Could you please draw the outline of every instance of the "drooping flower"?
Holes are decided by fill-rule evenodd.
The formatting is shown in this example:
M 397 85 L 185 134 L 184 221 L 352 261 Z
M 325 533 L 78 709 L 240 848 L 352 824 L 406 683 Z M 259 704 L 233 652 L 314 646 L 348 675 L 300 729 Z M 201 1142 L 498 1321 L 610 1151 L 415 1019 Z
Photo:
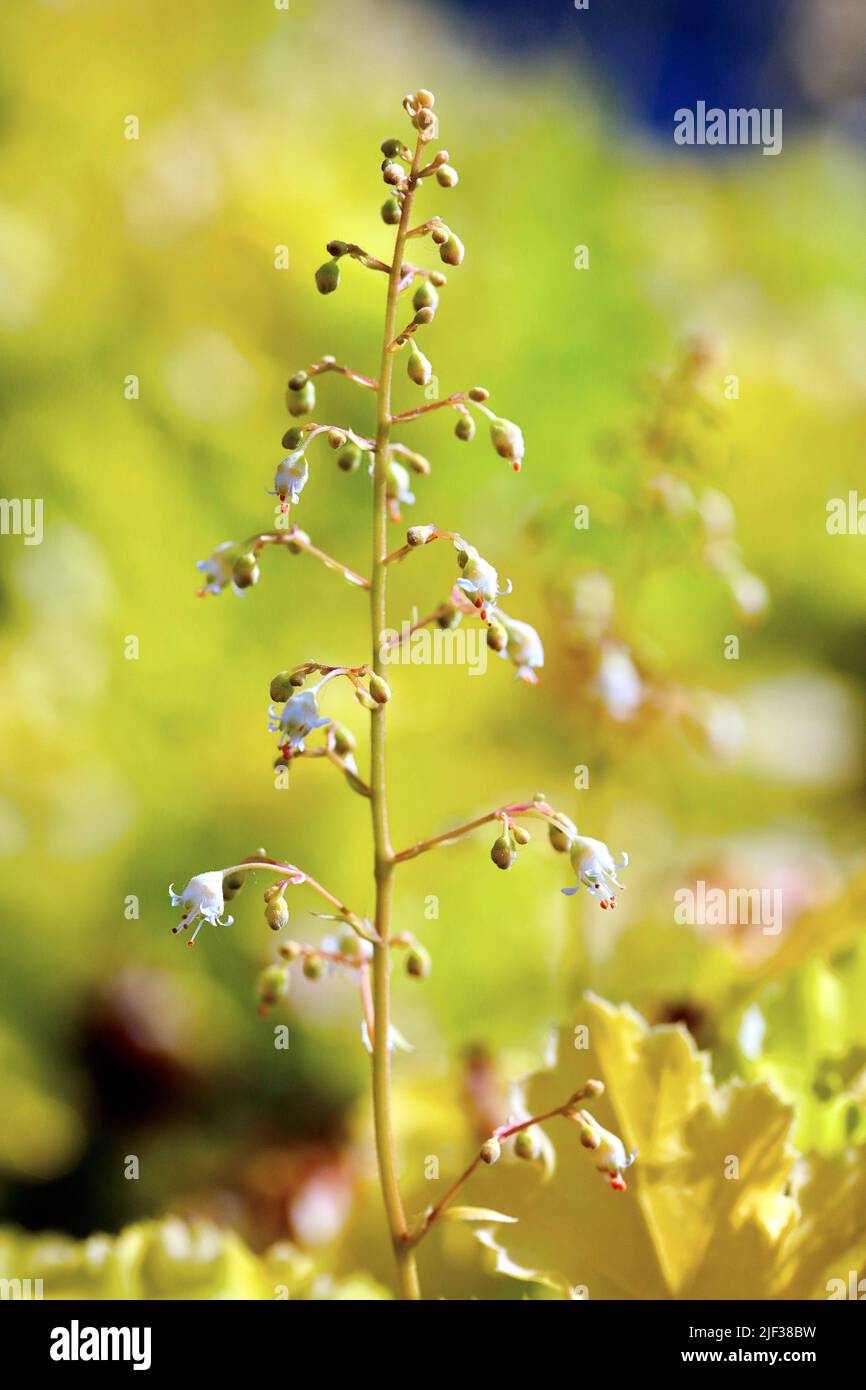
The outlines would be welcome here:
M 284 512 L 288 510 L 289 503 L 296 505 L 309 477 L 309 468 L 303 450 L 296 450 L 282 459 L 276 471 L 274 488 L 271 494 L 280 497 L 281 508 Z
M 219 595 L 225 587 L 230 585 L 236 593 L 242 592 L 233 579 L 234 566 L 241 553 L 239 547 L 233 542 L 228 541 L 219 545 L 208 559 L 197 562 L 196 568 L 204 575 L 205 581 L 198 592 L 201 597 L 210 594 Z
M 300 691 L 289 698 L 280 712 L 274 704 L 269 707 L 270 718 L 268 731 L 281 733 L 280 746 L 284 753 L 289 756 L 304 752 L 304 739 L 317 728 L 330 724 L 330 719 L 321 716 L 318 705 L 317 694 L 318 686 Z
M 413 505 L 416 499 L 410 488 L 410 476 L 408 470 L 401 464 L 393 460 L 388 463 L 386 471 L 386 493 L 390 517 L 393 522 L 397 523 L 401 520 L 400 505 Z M 373 472 L 374 464 L 369 471 Z
M 507 635 L 507 644 L 499 653 L 502 657 L 510 660 L 517 668 L 517 677 L 528 684 L 538 684 L 538 678 L 535 672 L 544 666 L 544 649 L 538 633 L 531 625 L 508 617 L 501 609 L 497 609 L 496 620 L 504 629 Z
M 576 887 L 562 889 L 563 894 L 570 896 L 577 893 L 581 886 L 585 886 L 590 893 L 598 898 L 600 908 L 616 907 L 616 896 L 613 889 L 621 890 L 623 886 L 616 877 L 617 871 L 628 866 L 628 856 L 624 852 L 620 861 L 616 862 L 606 844 L 590 837 L 578 835 L 573 840 L 570 852 L 571 863 L 578 880 Z
M 509 580 L 504 589 L 499 589 L 499 580 L 497 571 L 489 562 L 483 559 L 475 548 L 458 537 L 453 541 L 458 553 L 458 562 L 462 570 L 462 576 L 456 582 L 456 586 L 468 596 L 474 607 L 480 610 L 480 615 L 483 621 L 487 621 L 489 609 L 495 606 L 497 599 L 510 593 L 512 586 Z
M 225 909 L 222 870 L 205 872 L 193 877 L 181 893 L 175 893 L 173 883 L 169 888 L 172 906 L 182 906 L 183 914 L 180 923 L 172 929 L 175 934 L 196 923 L 195 930 L 188 943 L 193 944 L 205 920 L 213 925 L 228 926 L 234 919 L 230 916 L 222 920 Z
M 627 1152 L 621 1139 L 600 1125 L 587 1110 L 581 1110 L 572 1116 L 581 1128 L 581 1142 L 594 1153 L 598 1170 L 607 1176 L 611 1188 L 615 1191 L 626 1191 L 627 1185 L 622 1173 L 634 1163 L 637 1156 L 637 1149 Z

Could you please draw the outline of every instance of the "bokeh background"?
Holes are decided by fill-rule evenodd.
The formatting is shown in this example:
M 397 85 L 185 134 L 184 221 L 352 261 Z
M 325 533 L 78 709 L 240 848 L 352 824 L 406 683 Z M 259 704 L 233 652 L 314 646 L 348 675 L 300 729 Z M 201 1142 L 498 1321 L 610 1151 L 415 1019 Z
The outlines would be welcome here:
M 210 1255 L 234 1232 L 256 1254 L 281 1241 L 316 1296 L 377 1296 L 389 1287 L 388 1252 L 370 1179 L 366 1062 L 351 983 L 295 981 L 286 1011 L 292 1047 L 274 1053 L 273 1022 L 256 1016 L 254 980 L 275 946 L 248 887 L 229 930 L 204 932 L 193 952 L 172 936 L 167 886 L 265 847 L 304 866 L 362 911 L 371 906 L 368 808 L 324 762 L 298 765 L 288 791 L 275 789 L 267 714 L 269 677 L 299 659 L 361 662 L 368 656 L 365 598 L 308 558 L 266 553 L 255 590 L 199 601 L 195 561 L 268 525 L 288 374 L 328 351 L 375 375 L 382 316 L 382 278 L 347 265 L 339 294 L 320 300 L 312 276 L 335 235 L 387 256 L 378 142 L 404 132 L 403 93 L 430 86 L 460 185 L 424 193 L 468 247 L 424 343 L 443 393 L 479 382 L 524 430 L 528 460 L 517 478 L 480 438 L 465 446 L 440 414 L 407 428 L 406 440 L 434 463 L 408 519 L 461 530 L 516 586 L 510 610 L 539 628 L 548 656 L 542 685 L 526 689 L 495 659 L 482 680 L 454 666 L 396 668 L 389 725 L 392 825 L 398 846 L 536 790 L 632 862 L 618 914 L 560 895 L 568 867 L 538 836 L 508 875 L 493 869 L 485 834 L 406 866 L 399 885 L 396 927 L 417 934 L 435 957 L 429 982 L 395 978 L 395 1019 L 415 1051 L 397 1061 L 397 1113 L 412 1201 L 432 1200 L 422 1160 L 438 1155 L 444 1177 L 464 1164 L 485 1115 L 501 1113 L 508 1081 L 542 1064 L 551 1024 L 567 1022 L 587 988 L 658 1023 L 681 1022 L 710 1054 L 716 1080 L 767 1081 L 794 1110 L 792 1138 L 800 1151 L 837 1157 L 865 1140 L 866 1059 L 863 823 L 864 536 L 827 534 L 826 503 L 862 486 L 866 420 L 862 8 L 842 0 L 694 8 L 685 3 L 569 5 L 261 4 L 6 0 L 0 61 L 0 430 L 4 496 L 44 498 L 43 544 L 0 543 L 0 972 L 0 1216 L 12 1231 L 49 1232 L 34 1268 L 71 1269 L 69 1290 L 88 1291 L 76 1239 L 168 1215 L 144 1292 L 209 1291 Z M 369 567 L 370 481 L 341 474 L 322 444 L 298 517 L 319 544 L 364 573 Z M 685 150 L 672 143 L 673 110 L 697 101 L 784 108 L 784 150 Z M 696 882 L 784 889 L 784 931 L 676 925 L 672 894 Z M 525 1286 L 496 1275 L 466 1230 L 454 1230 L 426 1256 L 429 1290 L 491 1299 L 522 1296 Z M 441 545 L 399 569 L 390 598 L 395 624 L 446 597 L 454 559 Z M 369 431 L 371 400 L 344 381 L 324 379 L 317 416 Z M 326 928 L 298 895 L 290 933 L 315 942 Z M 329 710 L 363 733 L 363 713 L 334 688 Z M 417 403 L 417 389 L 399 377 L 400 409 Z

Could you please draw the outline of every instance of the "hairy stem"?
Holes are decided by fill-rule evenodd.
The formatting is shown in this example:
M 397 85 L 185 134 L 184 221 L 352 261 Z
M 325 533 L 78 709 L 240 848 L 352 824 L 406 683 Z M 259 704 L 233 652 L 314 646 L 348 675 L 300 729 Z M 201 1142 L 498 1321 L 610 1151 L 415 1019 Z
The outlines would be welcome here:
M 390 935 L 394 863 L 389 831 L 386 776 L 386 707 L 381 705 L 371 712 L 371 796 L 374 842 L 374 868 L 376 891 L 375 926 L 378 939 L 374 946 L 372 966 L 373 1022 L 372 1055 L 372 1085 L 377 1157 L 383 1198 L 396 1260 L 399 1294 L 404 1300 L 421 1298 L 414 1254 L 408 1242 L 408 1232 L 398 1182 L 394 1147 L 389 1042 L 390 1010 Z M 423 146 L 418 138 L 389 273 L 377 407 L 373 502 L 373 560 L 371 584 L 371 630 L 374 672 L 382 674 L 381 636 L 386 625 L 388 507 L 386 472 L 389 460 L 391 420 L 391 390 L 394 358 L 387 348 L 394 337 L 403 254 Z

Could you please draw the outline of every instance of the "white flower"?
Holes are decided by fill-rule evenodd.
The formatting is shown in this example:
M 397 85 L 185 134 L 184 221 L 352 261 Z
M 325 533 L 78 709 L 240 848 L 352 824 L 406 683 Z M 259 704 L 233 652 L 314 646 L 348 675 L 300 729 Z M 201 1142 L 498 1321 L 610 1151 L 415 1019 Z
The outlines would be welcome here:
M 233 581 L 233 569 L 240 552 L 235 543 L 227 541 L 218 546 L 208 559 L 197 562 L 196 568 L 204 575 L 205 581 L 199 591 L 199 595 L 211 594 L 218 595 L 230 584 L 236 593 L 242 592 Z
M 400 518 L 400 504 L 410 505 L 414 504 L 416 499 L 410 487 L 410 476 L 408 470 L 401 464 L 395 461 L 390 461 L 386 470 L 386 494 L 388 501 L 389 511 L 393 521 L 397 522 Z M 371 476 L 375 467 L 374 463 L 370 468 Z
M 585 1132 L 590 1131 L 594 1139 L 598 1141 L 592 1148 L 598 1170 L 607 1176 L 612 1189 L 616 1191 L 626 1191 L 626 1184 L 622 1174 L 634 1163 L 638 1149 L 634 1149 L 628 1154 L 620 1138 L 600 1125 L 587 1110 L 582 1110 L 574 1117 Z
M 297 505 L 300 495 L 308 480 L 309 470 L 303 450 L 297 450 L 284 457 L 276 470 L 273 494 L 279 496 L 283 511 L 287 511 L 289 502 Z
M 497 609 L 496 620 L 504 628 L 508 639 L 506 647 L 500 652 L 500 656 L 509 659 L 517 668 L 517 677 L 530 684 L 538 684 L 538 678 L 535 674 L 535 670 L 544 667 L 544 649 L 538 633 L 531 625 L 508 617 L 501 609 Z
M 565 895 L 572 895 L 578 892 L 581 886 L 585 886 L 589 892 L 598 898 L 601 908 L 616 907 L 616 896 L 612 890 L 624 888 L 616 876 L 617 871 L 628 866 L 628 856 L 624 852 L 620 861 L 615 862 L 606 844 L 593 838 L 577 835 L 574 840 L 570 851 L 571 863 L 579 881 L 575 887 L 561 890 Z
M 327 725 L 332 721 L 320 715 L 316 693 L 318 686 L 292 695 L 285 704 L 281 712 L 273 704 L 269 708 L 270 717 L 269 732 L 281 732 L 281 747 L 286 748 L 293 754 L 304 752 L 304 739 L 317 728 Z
M 635 716 L 643 702 L 645 691 L 640 675 L 626 646 L 612 642 L 603 642 L 595 686 L 609 717 L 619 722 L 627 722 Z
M 196 922 L 195 931 L 187 944 L 193 944 L 204 922 L 224 926 L 230 925 L 234 919 L 230 916 L 221 921 L 225 909 L 223 890 L 223 871 L 209 871 L 192 878 L 180 894 L 174 892 L 174 884 L 169 887 L 172 906 L 181 906 L 184 913 L 179 924 L 172 929 L 176 934 Z
M 512 586 L 510 580 L 504 589 L 499 589 L 499 579 L 496 569 L 479 555 L 476 549 L 458 537 L 453 543 L 457 549 L 463 576 L 456 581 L 456 586 L 468 595 L 474 607 L 481 610 L 482 621 L 487 619 L 486 609 L 494 606 L 498 598 L 510 594 Z
M 399 1050 L 409 1052 L 414 1050 L 413 1045 L 408 1042 L 394 1025 L 389 1025 L 388 1034 L 388 1052 Z M 361 1034 L 362 1042 L 366 1050 L 372 1055 L 373 1049 L 368 1026 L 365 1018 L 361 1023 Z

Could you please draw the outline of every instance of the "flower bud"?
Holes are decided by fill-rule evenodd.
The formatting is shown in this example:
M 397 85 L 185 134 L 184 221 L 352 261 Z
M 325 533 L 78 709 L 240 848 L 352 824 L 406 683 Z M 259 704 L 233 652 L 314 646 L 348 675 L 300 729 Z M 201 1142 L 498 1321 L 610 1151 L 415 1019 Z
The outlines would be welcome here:
M 414 292 L 412 301 L 413 307 L 416 311 L 426 308 L 437 309 L 439 304 L 439 296 L 437 291 L 430 281 L 426 279 L 421 280 Z
M 435 314 L 435 310 L 428 306 L 418 310 L 415 315 L 413 320 L 415 324 L 421 326 L 426 325 L 433 321 Z
M 335 450 L 340 449 L 347 441 L 347 437 L 345 433 L 338 428 L 333 428 L 328 431 L 327 439 L 329 446 Z
M 436 288 L 441 288 L 447 284 L 447 278 L 443 272 L 436 270 L 431 270 L 428 276 L 429 283 Z
M 297 959 L 301 953 L 301 947 L 298 942 L 291 940 L 280 943 L 277 948 L 277 952 L 282 959 L 290 963 Z
M 399 224 L 401 217 L 401 207 L 399 201 L 396 197 L 392 196 L 387 198 L 383 203 L 380 210 L 380 215 L 383 222 L 387 225 L 395 225 Z
M 334 723 L 331 727 L 334 738 L 334 744 L 335 750 L 340 756 L 344 756 L 348 753 L 352 752 L 356 747 L 356 739 L 349 729 L 342 725 Z
M 336 258 L 349 253 L 349 244 L 344 241 L 335 239 L 330 241 L 326 245 L 326 249 L 331 256 Z
M 549 841 L 554 850 L 561 853 L 565 853 L 569 851 L 571 847 L 571 839 L 567 833 L 559 826 L 549 823 L 548 828 L 548 835 Z
M 223 891 L 224 901 L 229 901 L 236 896 L 244 885 L 245 875 L 238 873 L 225 875 L 223 878 Z
M 305 956 L 303 964 L 303 973 L 305 977 L 311 980 L 318 980 L 324 972 L 325 962 L 321 955 L 315 952 Z
M 293 426 L 286 430 L 282 437 L 281 443 L 283 448 L 291 452 L 296 452 L 303 440 L 303 431 L 302 427 Z
M 476 427 L 473 418 L 467 413 L 460 412 L 455 427 L 455 434 L 458 439 L 467 442 L 471 441 L 475 437 Z
M 250 553 L 246 553 L 237 559 L 233 568 L 233 581 L 236 588 L 241 590 L 251 587 L 257 583 L 260 576 L 260 570 L 254 555 Z
M 383 141 L 380 146 L 381 153 L 387 158 L 392 159 L 398 157 L 404 158 L 409 153 L 402 141 L 396 138 L 390 138 Z
M 305 370 L 299 370 L 290 377 L 288 383 L 289 389 L 296 391 L 301 389 L 309 379 L 309 373 Z
M 424 108 L 432 108 L 435 103 L 435 98 L 432 92 L 427 89 L 420 89 L 415 95 L 414 99 L 417 106 Z
M 499 1142 L 495 1137 L 491 1137 L 482 1146 L 480 1152 L 481 1161 L 486 1164 L 491 1165 L 497 1162 L 501 1154 L 501 1146 Z
M 338 467 L 343 471 L 348 473 L 356 470 L 361 463 L 362 455 L 362 450 L 353 441 L 349 441 L 341 451 L 337 458 Z
M 268 903 L 265 909 L 265 919 L 272 930 L 279 931 L 285 928 L 289 921 L 289 911 L 284 897 L 278 895 Z
M 459 182 L 459 177 L 456 170 L 451 166 L 447 164 L 443 164 L 436 170 L 436 179 L 440 186 L 449 188 L 454 186 Z
M 325 296 L 338 288 L 340 281 L 340 269 L 337 259 L 332 259 L 319 267 L 315 274 L 315 281 L 318 291 Z
M 512 836 L 514 841 L 521 846 L 528 844 L 531 840 L 531 834 L 526 828 L 518 824 L 512 825 Z
M 490 430 L 491 440 L 496 451 L 500 456 L 512 462 L 515 471 L 519 471 L 525 452 L 522 433 L 519 427 L 512 422 L 502 419 L 494 419 Z
M 503 651 L 507 644 L 507 633 L 500 623 L 494 619 L 487 631 L 487 644 L 489 648 L 497 652 Z
M 355 691 L 355 700 L 366 709 L 371 711 L 377 709 L 378 705 L 375 699 L 364 689 L 359 687 Z
M 316 400 L 315 388 L 312 381 L 308 379 L 299 389 L 289 387 L 286 398 L 289 413 L 294 417 L 299 417 L 311 413 L 315 406 Z
M 275 703 L 283 703 L 289 699 L 296 687 L 296 673 L 288 670 L 284 670 L 276 674 L 271 680 L 269 689 L 271 700 Z
M 283 966 L 273 965 L 264 970 L 260 975 L 258 981 L 258 996 L 261 1007 L 277 1005 L 288 993 L 289 985 L 289 973 Z
M 304 547 L 310 543 L 310 539 L 309 534 L 299 528 L 295 528 L 293 532 L 293 538 L 288 539 L 286 543 L 288 549 L 291 554 L 299 554 L 303 552 Z
M 590 1150 L 595 1150 L 599 1148 L 601 1143 L 601 1135 L 595 1127 L 581 1120 L 579 1126 L 580 1141 L 582 1146 Z
M 436 618 L 437 625 L 440 629 L 447 630 L 456 628 L 460 623 L 462 619 L 462 614 L 452 603 L 445 603 Z
M 370 693 L 376 703 L 381 705 L 387 703 L 391 698 L 391 691 L 389 686 L 382 676 L 373 673 L 370 678 L 369 685 Z
M 490 392 L 485 388 L 476 386 L 470 389 L 468 393 L 470 400 L 477 403 L 481 403 L 486 402 L 489 398 Z
M 491 850 L 491 858 L 495 865 L 501 869 L 506 870 L 512 867 L 517 857 L 510 835 L 506 832 L 497 838 Z
M 459 266 L 463 261 L 465 252 L 462 242 L 454 233 L 450 233 L 445 241 L 439 248 L 440 259 L 445 263 L 454 266 Z
M 404 171 L 399 164 L 386 160 L 382 168 L 382 172 L 385 183 L 394 186 L 398 185 L 402 182 L 404 175 Z
M 409 377 L 416 385 L 423 386 L 428 384 L 432 376 L 432 365 L 423 353 L 419 349 L 413 342 L 410 351 L 407 366 L 407 373 Z
M 431 227 L 430 233 L 432 241 L 438 246 L 443 245 L 447 240 L 449 233 L 444 224 L 438 222 Z
M 528 1128 L 519 1132 L 515 1137 L 514 1150 L 516 1156 L 527 1161 L 534 1161 L 539 1157 L 541 1149 L 537 1138 Z
M 413 978 L 426 979 L 431 974 L 432 963 L 429 953 L 421 946 L 415 946 L 408 951 L 406 958 L 406 970 L 408 975 Z
M 407 545 L 414 547 L 421 546 L 427 544 L 436 534 L 437 529 L 435 525 L 429 524 L 410 527 L 407 531 Z
M 418 453 L 406 450 L 402 456 L 410 468 L 418 474 L 424 476 L 429 475 L 431 468 L 429 460 Z

